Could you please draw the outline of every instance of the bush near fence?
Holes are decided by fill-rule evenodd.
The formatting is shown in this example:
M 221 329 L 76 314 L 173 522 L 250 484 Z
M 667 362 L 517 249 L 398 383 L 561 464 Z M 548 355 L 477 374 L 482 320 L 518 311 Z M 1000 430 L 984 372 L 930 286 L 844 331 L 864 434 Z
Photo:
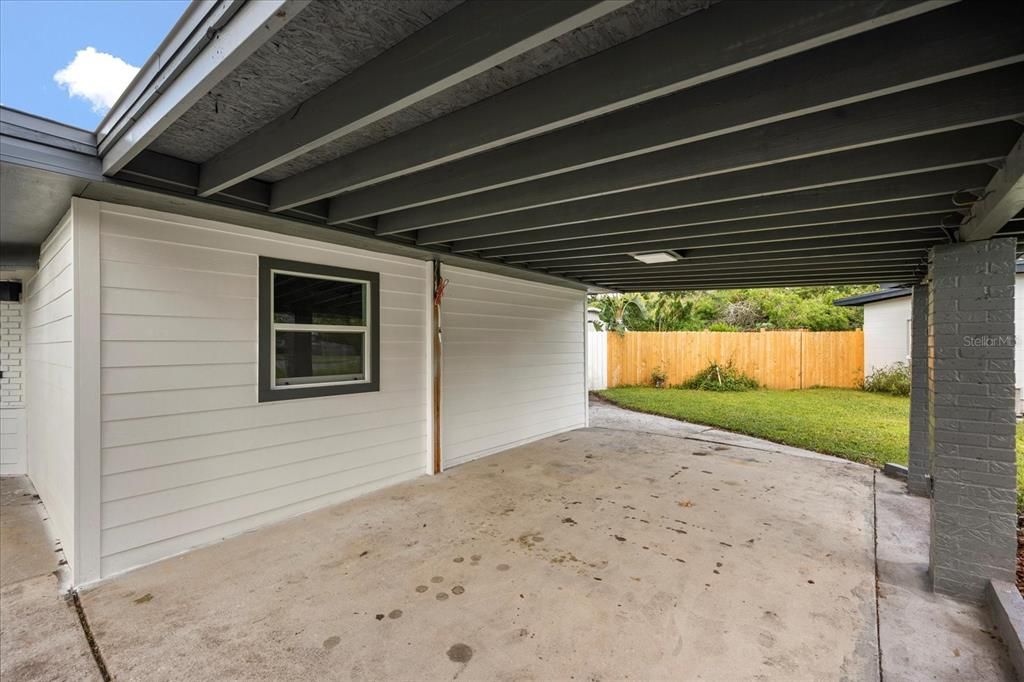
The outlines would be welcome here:
M 819 332 L 797 330 L 793 331 L 727 332 L 607 332 L 607 387 L 649 384 L 652 370 L 659 366 L 666 371 L 668 386 L 682 383 L 713 362 L 725 364 L 732 361 L 737 369 L 757 380 L 760 385 L 774 389 L 797 389 L 817 386 L 859 388 L 864 382 L 863 356 L 863 331 Z

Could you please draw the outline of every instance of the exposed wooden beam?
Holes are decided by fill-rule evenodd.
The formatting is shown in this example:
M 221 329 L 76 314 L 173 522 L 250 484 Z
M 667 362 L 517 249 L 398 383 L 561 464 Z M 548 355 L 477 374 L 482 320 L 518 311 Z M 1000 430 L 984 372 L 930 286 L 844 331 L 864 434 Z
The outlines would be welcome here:
M 789 253 L 784 252 L 759 256 L 756 262 L 760 264 L 796 266 L 815 263 L 823 259 L 830 260 L 851 260 L 926 257 L 928 245 L 911 243 L 895 247 L 888 245 L 855 245 L 815 252 Z M 653 267 L 629 258 L 612 264 L 599 265 L 587 264 L 576 264 L 547 268 L 551 272 L 564 272 L 573 277 L 591 277 L 607 273 L 632 272 L 643 272 Z M 692 255 L 681 262 L 663 265 L 666 269 L 683 267 L 718 268 L 725 270 L 749 266 L 752 260 L 742 254 L 734 258 L 702 258 L 698 255 Z
M 663 291 L 726 290 L 741 288 L 747 289 L 758 288 L 772 288 L 814 286 L 835 286 L 851 284 L 871 284 L 880 282 L 877 277 L 865 276 L 802 277 L 795 275 L 789 278 L 777 279 L 768 279 L 745 282 L 738 284 L 727 281 L 661 285 L 657 287 L 633 286 L 615 287 L 615 290 L 623 292 Z M 907 284 L 913 284 L 920 282 L 920 274 L 914 273 L 900 283 Z
M 719 275 L 710 275 L 705 277 L 683 278 L 641 282 L 623 281 L 616 282 L 600 280 L 593 281 L 599 286 L 615 289 L 622 287 L 638 287 L 654 289 L 664 286 L 677 286 L 697 284 L 713 284 L 726 282 L 732 287 L 745 287 L 748 282 L 762 282 L 768 280 L 789 280 L 794 278 L 830 281 L 839 278 L 869 278 L 875 281 L 901 281 L 906 277 L 918 278 L 924 273 L 925 267 L 910 267 L 883 269 L 866 269 L 850 271 L 830 271 L 826 269 L 809 271 L 803 270 L 782 274 L 761 273 L 731 274 L 726 277 Z
M 1017 84 L 1024 81 L 1024 65 L 1014 65 L 978 74 L 706 140 L 525 183 L 382 215 L 378 223 L 378 234 L 391 234 L 448 222 L 505 213 L 622 192 L 699 177 L 770 165 L 800 158 L 821 155 L 1024 116 L 1024 90 Z M 337 199 L 332 200 L 328 221 L 364 217 L 337 211 Z
M 663 185 L 601 197 L 428 228 L 417 232 L 419 244 L 431 244 L 488 235 L 504 234 L 688 207 L 753 198 L 910 175 L 944 169 L 995 162 L 1004 157 L 1005 151 L 1021 133 L 1020 126 L 1010 121 L 961 131 L 956 131 L 780 164 Z
M 877 255 L 823 256 L 784 261 L 752 262 L 745 260 L 730 262 L 697 262 L 689 263 L 684 260 L 678 264 L 668 264 L 662 269 L 598 269 L 580 272 L 579 276 L 594 281 L 619 281 L 628 280 L 635 281 L 656 280 L 693 274 L 721 274 L 756 270 L 766 272 L 793 272 L 795 268 L 832 267 L 846 269 L 853 269 L 869 266 L 895 264 L 912 265 L 925 262 L 924 253 L 920 251 L 900 252 L 887 256 Z
M 990 238 L 1006 225 L 1009 220 L 1024 210 L 1024 135 L 1016 143 L 1007 156 L 1003 164 L 986 187 L 980 200 L 971 207 L 960 228 L 960 236 L 965 242 Z
M 493 67 L 629 3 L 625 0 L 564 0 L 556 3 L 542 0 L 471 0 L 454 8 L 347 76 L 238 142 L 203 164 L 200 171 L 200 196 L 208 196 L 297 157 L 309 151 L 374 122 Z
M 905 200 L 948 195 L 961 190 L 985 187 L 994 170 L 989 165 L 977 165 L 888 178 L 735 201 L 728 201 L 666 211 L 629 216 L 457 241 L 452 244 L 452 251 L 461 253 L 470 252 L 490 253 L 494 250 L 511 247 L 540 245 L 553 246 L 552 242 L 569 247 L 578 241 L 668 227 L 734 220 L 750 220 L 786 215 L 802 219 L 804 214 L 833 209 L 850 208 L 853 216 L 862 211 L 882 210 L 884 205 Z
M 551 260 L 562 262 L 576 258 L 584 259 L 611 255 L 663 250 L 684 252 L 690 254 L 702 249 L 728 245 L 748 245 L 818 239 L 825 240 L 838 237 L 907 231 L 915 231 L 923 228 L 942 227 L 945 223 L 943 214 L 928 214 L 924 215 L 857 221 L 833 224 L 814 225 L 736 233 L 731 232 L 735 225 L 730 223 L 710 225 L 703 230 L 690 236 L 680 236 L 655 242 L 648 242 L 641 245 L 613 245 L 569 251 L 522 255 L 503 258 L 504 262 L 538 264 Z
M 832 271 L 832 266 L 827 259 L 819 259 L 818 261 L 801 267 L 779 268 L 754 268 L 717 271 L 711 269 L 689 273 L 670 274 L 659 276 L 620 276 L 582 275 L 580 279 L 606 286 L 629 283 L 638 284 L 650 284 L 690 277 L 715 277 L 719 279 L 726 279 L 735 274 L 760 273 L 766 276 L 781 276 L 813 270 Z M 892 266 L 912 269 L 926 266 L 925 258 L 918 258 L 891 262 Z M 834 271 L 849 272 L 874 268 L 872 264 L 839 266 Z
M 351 192 L 336 200 L 336 214 L 374 215 L 512 185 L 756 127 L 995 68 L 1024 60 L 1024 44 L 1015 28 L 1024 22 L 1024 6 L 1008 3 L 993 6 L 992 12 L 979 12 L 971 5 L 961 4 L 835 43 L 564 129 Z M 950 35 L 957 35 L 957 50 L 949 49 Z
M 270 0 L 244 3 L 224 0 L 211 5 L 207 3 L 193 3 L 174 29 L 188 31 L 187 35 L 178 36 L 173 32 L 144 66 L 137 81 L 133 82 L 100 125 L 99 146 L 105 176 L 117 173 L 210 90 L 299 13 L 310 0 Z
M 508 259 L 551 253 L 563 255 L 592 252 L 604 253 L 613 248 L 625 247 L 632 251 L 658 248 L 652 244 L 706 237 L 732 235 L 748 235 L 752 233 L 782 233 L 796 228 L 847 223 L 858 223 L 868 220 L 914 216 L 932 216 L 952 213 L 957 210 L 950 195 L 937 196 L 791 214 L 704 223 L 687 223 L 662 229 L 642 230 L 587 238 L 503 248 L 482 252 L 482 256 Z
M 665 95 L 948 5 L 943 2 L 734 2 L 720 3 L 670 24 L 385 141 L 283 180 L 274 187 L 274 207 L 279 209 L 348 191 L 494 148 Z
M 610 284 L 628 282 L 652 282 L 688 279 L 699 279 L 748 276 L 753 274 L 762 276 L 766 274 L 781 275 L 791 274 L 798 271 L 802 274 L 807 274 L 812 272 L 823 273 L 834 271 L 883 271 L 915 269 L 922 266 L 925 262 L 921 257 L 891 261 L 879 261 L 875 262 L 863 261 L 856 263 L 833 263 L 828 259 L 820 259 L 815 263 L 795 268 L 791 265 L 762 266 L 755 263 L 748 263 L 746 267 L 724 270 L 712 268 L 679 270 L 659 275 L 643 275 L 588 276 L 592 281 Z
M 938 228 L 925 228 L 921 229 L 892 230 L 866 234 L 852 234 L 822 238 L 813 238 L 745 244 L 729 244 L 702 247 L 686 253 L 686 259 L 704 259 L 748 257 L 760 257 L 765 254 L 797 254 L 801 252 L 826 254 L 835 249 L 854 248 L 849 252 L 856 253 L 858 248 L 891 245 L 897 250 L 904 248 L 909 244 L 920 244 L 931 245 L 948 242 L 948 235 Z M 524 264 L 531 268 L 540 268 L 559 273 L 568 265 L 603 265 L 636 262 L 630 255 L 621 254 L 609 255 L 530 262 Z

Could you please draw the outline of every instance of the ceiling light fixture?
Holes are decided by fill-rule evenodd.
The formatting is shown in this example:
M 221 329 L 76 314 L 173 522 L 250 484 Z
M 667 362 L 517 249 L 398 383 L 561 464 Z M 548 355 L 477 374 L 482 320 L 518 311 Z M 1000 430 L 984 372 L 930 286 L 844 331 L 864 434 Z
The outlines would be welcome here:
M 640 253 L 629 254 L 637 260 L 646 264 L 656 264 L 674 262 L 681 259 L 680 255 L 671 251 L 656 251 L 658 252 Z

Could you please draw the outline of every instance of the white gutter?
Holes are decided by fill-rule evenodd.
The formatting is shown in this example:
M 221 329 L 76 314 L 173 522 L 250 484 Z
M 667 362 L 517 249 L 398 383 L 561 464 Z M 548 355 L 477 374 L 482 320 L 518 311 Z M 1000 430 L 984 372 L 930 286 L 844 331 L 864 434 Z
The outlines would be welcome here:
M 309 4 L 310 0 L 194 0 L 181 18 L 105 117 L 96 131 L 104 175 L 113 175 L 119 171 L 210 90 Z

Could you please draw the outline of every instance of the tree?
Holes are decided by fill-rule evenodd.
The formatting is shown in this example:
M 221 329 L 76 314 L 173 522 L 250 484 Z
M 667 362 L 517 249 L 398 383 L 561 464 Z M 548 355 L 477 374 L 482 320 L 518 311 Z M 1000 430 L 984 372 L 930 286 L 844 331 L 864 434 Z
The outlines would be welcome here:
M 832 303 L 839 298 L 873 290 L 877 287 L 813 287 L 653 293 L 613 295 L 598 295 L 593 302 L 601 311 L 600 318 L 607 329 L 618 331 L 688 331 L 709 330 L 790 329 L 803 328 L 818 331 L 838 331 L 860 328 L 863 323 L 863 310 L 858 307 L 837 307 Z
M 637 313 L 641 319 L 646 318 L 646 312 L 641 294 L 628 293 L 617 295 L 598 295 L 594 301 L 599 311 L 599 317 L 605 329 L 609 331 L 623 332 L 627 330 L 626 319 L 627 312 L 631 309 Z

